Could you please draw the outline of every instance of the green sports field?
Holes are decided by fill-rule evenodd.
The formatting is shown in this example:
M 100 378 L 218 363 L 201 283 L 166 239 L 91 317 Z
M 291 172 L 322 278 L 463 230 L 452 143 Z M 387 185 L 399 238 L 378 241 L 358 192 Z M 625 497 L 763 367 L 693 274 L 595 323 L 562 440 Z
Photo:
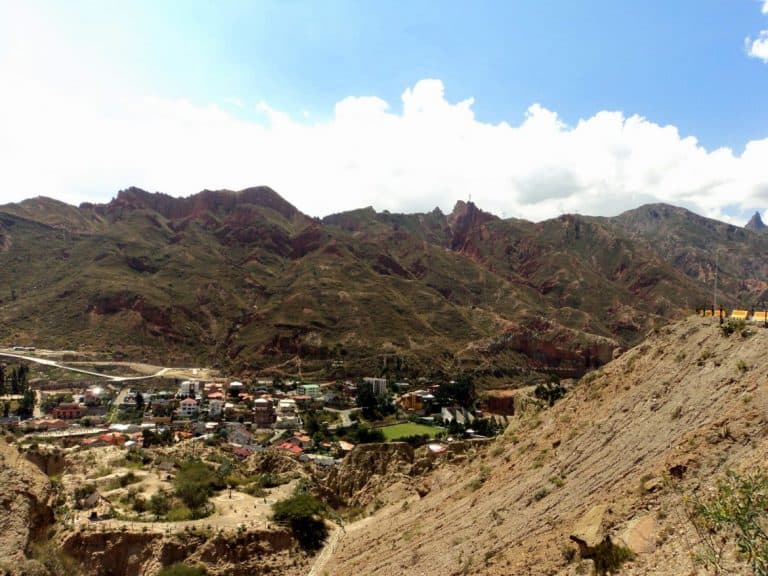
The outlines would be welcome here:
M 398 424 L 384 427 L 380 429 L 383 433 L 387 441 L 396 440 L 403 437 L 426 434 L 433 438 L 438 432 L 445 430 L 441 427 L 431 426 L 408 422 L 410 423 Z

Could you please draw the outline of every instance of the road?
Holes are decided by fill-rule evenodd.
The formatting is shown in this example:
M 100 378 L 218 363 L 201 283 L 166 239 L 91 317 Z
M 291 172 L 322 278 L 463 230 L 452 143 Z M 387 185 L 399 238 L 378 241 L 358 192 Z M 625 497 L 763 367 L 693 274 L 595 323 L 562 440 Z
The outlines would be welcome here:
M 169 368 L 161 368 L 155 373 L 149 375 L 139 376 L 118 376 L 105 374 L 98 372 L 70 366 L 61 363 L 50 359 L 4 351 L 0 351 L 0 356 L 14 358 L 28 361 L 44 365 L 103 378 L 116 382 L 139 381 L 153 378 L 161 376 L 170 370 Z
M 336 424 L 329 426 L 329 430 L 334 430 L 340 428 L 347 428 L 352 426 L 353 422 L 350 416 L 352 413 L 360 410 L 360 408 L 354 408 L 342 410 L 332 408 L 324 407 L 324 410 L 330 412 L 337 414 L 341 417 L 341 424 Z

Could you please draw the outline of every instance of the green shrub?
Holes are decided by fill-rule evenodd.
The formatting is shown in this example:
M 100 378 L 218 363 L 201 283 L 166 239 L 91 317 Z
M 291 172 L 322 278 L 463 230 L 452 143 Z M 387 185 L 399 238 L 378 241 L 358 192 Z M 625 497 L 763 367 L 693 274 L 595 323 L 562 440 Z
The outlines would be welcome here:
M 193 510 L 204 508 L 209 498 L 213 493 L 214 489 L 219 489 L 224 487 L 222 482 L 215 470 L 200 460 L 191 459 L 184 462 L 174 480 L 175 495 L 188 507 Z
M 140 497 L 136 497 L 134 501 L 132 506 L 134 511 L 138 513 L 144 513 L 147 509 L 147 502 L 144 498 Z
M 608 539 L 606 539 L 595 548 L 594 552 L 590 557 L 594 561 L 596 575 L 604 576 L 610 574 L 616 574 L 625 562 L 635 559 L 634 553 L 628 548 L 615 544 Z
M 155 516 L 158 519 L 168 513 L 170 506 L 169 500 L 165 494 L 161 492 L 155 494 L 150 498 L 149 505 L 149 509 Z
M 323 519 L 325 514 L 325 505 L 309 494 L 298 492 L 287 499 L 273 504 L 273 519 L 276 523 L 285 524 L 289 526 L 294 536 L 304 550 L 316 550 L 321 548 L 327 536 L 327 528 Z
M 158 574 L 158 576 L 204 576 L 208 573 L 203 567 L 197 566 L 189 566 L 182 563 L 176 563 L 162 568 Z
M 193 517 L 192 509 L 191 511 L 187 506 L 183 505 L 178 505 L 171 508 L 167 511 L 166 519 L 171 522 L 191 520 Z
M 701 548 L 698 555 L 698 560 L 718 573 L 729 573 L 721 541 L 733 541 L 740 553 L 738 557 L 748 564 L 754 574 L 758 576 L 768 576 L 768 535 L 765 528 L 768 522 L 768 476 L 762 469 L 758 468 L 752 472 L 742 475 L 730 471 L 717 485 L 716 493 L 705 499 L 694 498 L 691 502 L 691 507 L 689 516 L 699 536 Z

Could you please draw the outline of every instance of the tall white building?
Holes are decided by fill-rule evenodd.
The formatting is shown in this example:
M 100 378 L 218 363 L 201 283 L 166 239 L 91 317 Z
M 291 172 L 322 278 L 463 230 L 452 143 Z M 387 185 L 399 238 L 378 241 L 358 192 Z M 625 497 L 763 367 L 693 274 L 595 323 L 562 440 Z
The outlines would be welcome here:
M 365 377 L 363 380 L 363 385 L 370 386 L 372 391 L 374 395 L 379 396 L 387 396 L 387 381 L 385 378 L 381 378 Z

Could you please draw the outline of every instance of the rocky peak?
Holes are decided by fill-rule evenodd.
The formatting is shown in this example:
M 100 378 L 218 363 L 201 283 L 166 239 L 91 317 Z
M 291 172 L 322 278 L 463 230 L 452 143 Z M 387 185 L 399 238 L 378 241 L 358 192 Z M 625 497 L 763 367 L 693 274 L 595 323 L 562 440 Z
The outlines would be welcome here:
M 455 205 L 453 210 L 448 217 L 448 224 L 452 233 L 451 248 L 455 250 L 463 250 L 471 239 L 472 234 L 482 225 L 497 218 L 491 214 L 481 210 L 471 201 L 466 202 L 459 200 Z
M 761 218 L 759 211 L 756 211 L 749 221 L 745 226 L 745 228 L 756 231 L 762 230 L 768 228 Z
M 132 187 L 119 191 L 116 197 L 104 208 L 108 212 L 120 209 L 147 209 L 155 211 L 170 219 L 180 219 L 200 216 L 208 212 L 217 212 L 230 213 L 245 205 L 255 205 L 271 209 L 290 221 L 301 214 L 298 210 L 269 187 L 261 186 L 238 191 L 222 190 L 206 190 L 188 197 L 178 198 L 162 193 L 151 193 L 136 187 Z

